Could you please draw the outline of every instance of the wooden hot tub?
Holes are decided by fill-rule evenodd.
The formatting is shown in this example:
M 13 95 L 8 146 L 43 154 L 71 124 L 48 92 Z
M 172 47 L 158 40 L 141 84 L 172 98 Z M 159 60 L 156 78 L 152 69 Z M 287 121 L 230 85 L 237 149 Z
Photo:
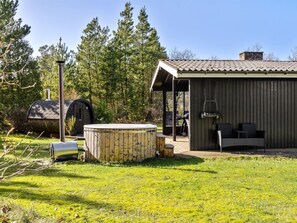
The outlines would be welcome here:
M 84 139 L 85 137 L 84 149 L 86 150 L 85 155 L 85 160 L 90 161 L 97 160 L 105 162 L 117 162 L 142 161 L 145 159 L 150 158 L 155 156 L 156 148 L 156 132 L 157 128 L 155 125 L 147 124 L 92 124 L 84 126 Z

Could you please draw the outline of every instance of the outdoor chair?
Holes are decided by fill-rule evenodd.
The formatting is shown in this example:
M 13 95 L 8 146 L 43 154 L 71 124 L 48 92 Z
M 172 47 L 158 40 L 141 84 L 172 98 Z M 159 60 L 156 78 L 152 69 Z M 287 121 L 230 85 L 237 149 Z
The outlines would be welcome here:
M 265 132 L 263 131 L 257 131 L 256 128 L 256 124 L 254 123 L 240 123 L 239 125 L 239 129 L 233 129 L 231 124 L 229 123 L 224 123 L 220 124 L 217 124 L 217 140 L 220 150 L 221 153 L 224 147 L 241 146 L 252 146 L 263 147 L 265 152 L 265 142 L 264 138 Z
M 264 138 L 265 132 L 266 131 L 258 130 L 256 128 L 256 124 L 254 123 L 240 123 L 239 126 L 239 130 L 242 131 L 246 131 L 248 136 L 248 138 Z

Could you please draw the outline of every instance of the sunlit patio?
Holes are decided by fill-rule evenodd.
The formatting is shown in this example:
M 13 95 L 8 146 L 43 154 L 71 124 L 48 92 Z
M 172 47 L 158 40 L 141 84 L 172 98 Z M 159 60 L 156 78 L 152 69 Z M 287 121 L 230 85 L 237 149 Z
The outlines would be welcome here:
M 190 156 L 206 158 L 219 157 L 232 157 L 249 155 L 268 156 L 280 156 L 293 157 L 297 157 L 297 148 L 283 149 L 285 148 L 277 149 L 266 149 L 265 153 L 262 148 L 256 149 L 258 148 L 244 148 L 240 149 L 236 148 L 232 148 L 224 150 L 221 154 L 218 149 L 214 148 L 213 150 L 205 151 L 190 151 L 189 146 L 189 138 L 184 136 L 178 136 L 176 137 L 176 141 L 173 141 L 172 136 L 166 136 L 166 143 L 168 143 L 174 145 L 174 153 L 176 157 L 192 157 Z

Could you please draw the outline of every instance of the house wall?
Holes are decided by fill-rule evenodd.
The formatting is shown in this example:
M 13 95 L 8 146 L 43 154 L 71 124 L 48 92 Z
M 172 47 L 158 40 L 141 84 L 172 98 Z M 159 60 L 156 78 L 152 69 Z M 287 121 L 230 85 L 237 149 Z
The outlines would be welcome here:
M 297 80 L 293 79 L 211 79 L 216 81 L 215 84 L 205 79 L 190 79 L 190 135 L 190 146 L 191 150 L 209 150 L 216 149 L 216 134 L 215 129 L 216 123 L 232 123 L 233 127 L 237 129 L 238 123 L 245 122 L 252 122 L 257 124 L 257 130 L 265 130 L 265 139 L 267 148 L 290 148 L 297 147 L 297 138 L 294 133 L 297 132 L 297 100 Z M 206 86 L 207 95 L 215 94 L 219 110 L 222 115 L 221 119 L 215 120 L 212 118 L 201 119 L 200 116 L 203 108 L 204 92 L 204 86 Z M 214 108 L 210 105 L 209 110 Z M 213 88 L 216 88 L 215 92 Z

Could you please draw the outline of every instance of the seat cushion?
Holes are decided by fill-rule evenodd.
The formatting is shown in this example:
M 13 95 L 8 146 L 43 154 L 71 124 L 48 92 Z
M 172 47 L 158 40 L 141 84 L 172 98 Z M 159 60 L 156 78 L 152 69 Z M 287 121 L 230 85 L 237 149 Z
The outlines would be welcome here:
M 230 138 L 234 137 L 232 125 L 229 123 L 221 123 L 217 124 L 217 131 L 221 131 L 221 134 L 222 138 Z
M 240 123 L 239 126 L 239 130 L 246 131 L 248 132 L 248 137 L 251 138 L 256 138 L 257 136 L 256 124 L 254 123 Z

